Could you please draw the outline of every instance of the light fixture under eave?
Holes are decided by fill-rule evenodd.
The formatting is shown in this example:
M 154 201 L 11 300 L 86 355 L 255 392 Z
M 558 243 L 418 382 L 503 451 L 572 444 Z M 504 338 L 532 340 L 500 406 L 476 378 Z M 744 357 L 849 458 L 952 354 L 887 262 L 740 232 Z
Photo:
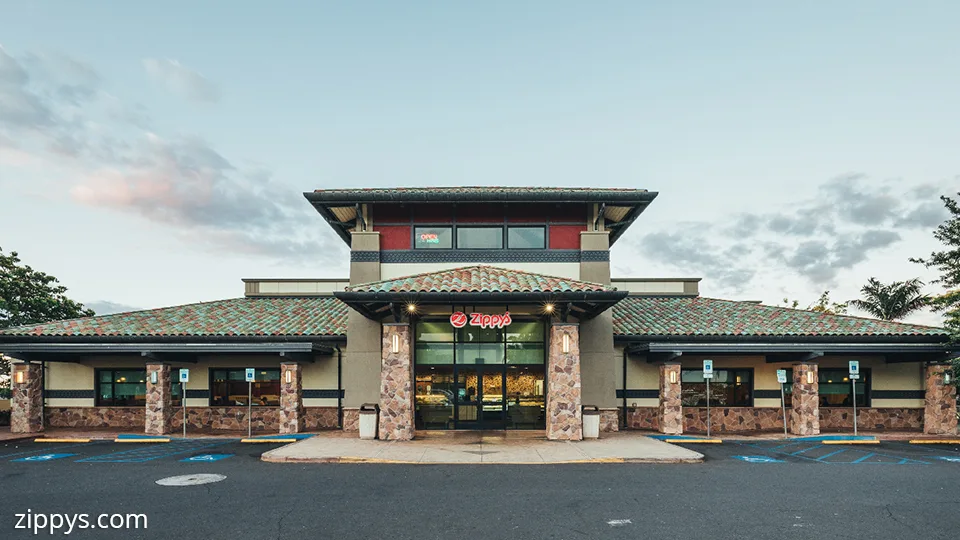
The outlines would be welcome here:
M 412 314 L 416 313 L 417 309 L 416 305 L 412 303 L 408 303 L 407 306 L 407 312 Z
M 563 353 L 569 353 L 570 351 L 570 335 L 565 333 L 562 337 L 562 347 Z
M 15 374 L 15 379 L 14 379 L 17 384 L 23 384 L 25 381 L 25 372 L 21 370 L 18 370 Z
M 945 371 L 944 374 L 944 385 L 948 385 L 952 383 L 952 373 L 949 371 Z
M 399 351 L 399 335 L 397 334 L 393 334 L 392 338 L 392 342 L 391 349 L 392 353 L 398 353 Z
M 288 369 L 288 370 L 285 371 L 285 380 L 288 385 L 292 382 L 292 371 Z
M 543 308 L 544 312 L 548 314 L 553 313 L 554 309 L 554 304 L 550 303 L 546 303 Z
M 809 384 L 813 384 L 814 380 L 813 373 L 813 371 L 807 371 L 806 374 L 807 383 Z
M 676 384 L 677 380 L 677 373 L 675 370 L 671 370 L 669 374 L 669 379 L 671 384 Z

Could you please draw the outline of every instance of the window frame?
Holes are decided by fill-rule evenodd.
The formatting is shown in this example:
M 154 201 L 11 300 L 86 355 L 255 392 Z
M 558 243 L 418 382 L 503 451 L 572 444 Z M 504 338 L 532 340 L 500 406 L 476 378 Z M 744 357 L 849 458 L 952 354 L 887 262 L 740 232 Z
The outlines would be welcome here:
M 750 376 L 748 404 L 722 405 L 710 404 L 711 408 L 755 408 L 755 389 L 756 385 L 755 368 L 741 368 L 735 367 L 725 368 L 715 368 L 714 372 L 726 371 L 733 372 L 736 378 L 736 372 L 749 372 Z M 703 372 L 703 368 L 681 368 L 680 378 L 681 384 L 681 402 L 682 400 L 682 389 L 684 385 L 683 380 L 683 372 Z M 706 405 L 692 405 L 688 406 L 684 405 L 684 407 L 697 408 L 706 408 Z M 685 383 L 688 384 L 706 384 L 706 378 L 703 383 Z
M 111 372 L 110 380 L 112 400 L 116 400 L 116 377 L 115 373 L 119 371 L 142 371 L 135 367 L 131 368 L 121 367 L 111 367 L 109 368 L 94 368 L 94 393 L 95 391 L 94 403 L 94 407 L 145 407 L 147 402 L 146 395 L 150 394 L 147 385 L 149 385 L 149 376 L 146 368 L 143 369 L 145 390 L 144 401 L 144 405 L 126 405 L 104 404 L 101 391 L 101 384 L 107 384 L 100 380 L 102 372 Z M 171 375 L 171 399 L 173 396 L 173 386 L 179 384 L 179 381 L 174 380 Z M 182 401 L 177 402 L 171 401 L 177 407 L 182 406 Z
M 864 385 L 864 399 L 865 403 L 857 402 L 857 407 L 861 407 L 868 408 L 872 407 L 872 368 L 861 368 L 861 378 L 859 384 Z M 852 408 L 852 404 L 849 406 L 827 406 L 819 405 L 819 396 L 821 395 L 819 391 L 820 375 L 822 371 L 837 371 L 842 373 L 844 377 L 849 377 L 849 370 L 844 371 L 844 368 L 828 368 L 822 369 L 818 367 L 817 377 L 818 385 L 818 407 L 823 408 Z M 790 386 L 789 392 L 784 387 L 784 398 L 787 408 L 792 408 L 793 378 L 793 368 L 786 368 L 788 381 L 786 384 Z
M 215 372 L 219 371 L 223 371 L 227 372 L 226 383 L 230 383 L 229 374 L 230 371 L 238 371 L 244 373 L 247 368 L 223 367 L 210 367 L 208 370 L 208 407 L 247 407 L 247 404 L 241 405 L 225 404 L 214 404 L 215 397 L 214 386 L 216 383 Z M 263 371 L 277 371 L 278 375 L 277 384 L 279 385 L 278 392 L 278 405 L 264 405 L 252 402 L 250 405 L 254 407 L 280 407 L 279 400 L 282 390 L 283 378 L 282 369 L 279 365 L 274 367 L 257 367 L 253 368 L 258 372 Z M 273 381 L 263 381 L 267 383 Z
M 435 225 L 427 224 L 414 224 L 411 228 L 411 245 L 414 250 L 430 251 L 433 250 L 443 250 L 456 249 L 456 226 L 452 224 L 439 224 Z M 450 229 L 450 247 L 426 247 L 418 246 L 417 240 L 418 236 L 418 229 Z
M 532 225 L 507 225 L 505 228 L 505 243 L 506 249 L 515 250 L 546 250 L 548 247 L 548 242 L 547 233 L 548 227 L 545 225 L 530 224 Z M 535 228 L 543 231 L 543 243 L 542 247 L 537 248 L 525 247 L 511 247 L 509 241 L 510 237 L 509 233 L 510 229 L 533 229 Z

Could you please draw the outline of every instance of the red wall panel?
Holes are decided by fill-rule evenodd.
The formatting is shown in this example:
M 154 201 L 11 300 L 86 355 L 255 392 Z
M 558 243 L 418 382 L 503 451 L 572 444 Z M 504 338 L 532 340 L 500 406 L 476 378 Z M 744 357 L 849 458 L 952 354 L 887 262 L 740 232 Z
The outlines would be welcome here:
M 419 223 L 452 223 L 453 215 L 453 204 L 420 204 L 414 205 L 412 209 L 414 222 Z
M 586 225 L 550 225 L 549 234 L 549 249 L 580 249 L 580 232 L 586 230 Z
M 504 206 L 501 204 L 461 204 L 456 206 L 456 214 L 458 223 L 462 223 L 466 222 L 473 223 L 504 223 Z
M 410 218 L 411 210 L 410 206 L 403 204 L 377 204 L 373 206 L 373 216 L 374 222 L 409 222 Z
M 507 221 L 510 223 L 545 223 L 550 212 L 551 205 L 543 204 L 511 204 L 506 208 Z
M 375 230 L 380 233 L 380 244 L 381 250 L 407 250 L 411 249 L 411 226 L 375 226 Z
M 586 221 L 588 214 L 588 206 L 585 204 L 559 204 L 555 205 L 551 205 L 549 211 L 551 221 L 575 222 L 577 223 Z

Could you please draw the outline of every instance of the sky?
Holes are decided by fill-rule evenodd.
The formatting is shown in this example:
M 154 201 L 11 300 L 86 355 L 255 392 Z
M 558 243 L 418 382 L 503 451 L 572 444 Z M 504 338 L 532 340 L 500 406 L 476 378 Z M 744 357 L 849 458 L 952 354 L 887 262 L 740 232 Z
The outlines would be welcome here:
M 0 249 L 18 252 L 25 263 L 58 277 L 71 296 L 104 313 L 242 296 L 242 277 L 337 277 L 347 275 L 347 247 L 302 197 L 302 192 L 320 188 L 471 185 L 629 187 L 659 192 L 656 200 L 611 251 L 614 277 L 700 277 L 703 296 L 779 303 L 786 296 L 808 306 L 826 289 L 836 301 L 856 298 L 867 279 L 932 281 L 937 275 L 907 260 L 940 248 L 930 233 L 948 216 L 938 196 L 960 192 L 960 35 L 955 31 L 960 5 L 955 1 L 665 2 L 405 2 L 187 1 L 139 2 L 0 0 Z M 938 325 L 940 315 L 919 312 L 908 321 Z

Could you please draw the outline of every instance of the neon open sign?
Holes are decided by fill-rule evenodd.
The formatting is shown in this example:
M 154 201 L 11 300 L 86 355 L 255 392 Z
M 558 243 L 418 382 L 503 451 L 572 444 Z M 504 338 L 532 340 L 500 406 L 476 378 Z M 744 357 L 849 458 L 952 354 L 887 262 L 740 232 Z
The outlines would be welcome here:
M 462 328 L 468 325 L 483 328 L 503 328 L 511 324 L 512 320 L 509 311 L 502 314 L 492 314 L 470 313 L 469 316 L 465 313 L 457 311 L 450 316 L 450 324 L 456 328 Z
M 439 236 L 435 233 L 424 233 L 420 235 L 420 241 L 423 243 L 439 243 Z

